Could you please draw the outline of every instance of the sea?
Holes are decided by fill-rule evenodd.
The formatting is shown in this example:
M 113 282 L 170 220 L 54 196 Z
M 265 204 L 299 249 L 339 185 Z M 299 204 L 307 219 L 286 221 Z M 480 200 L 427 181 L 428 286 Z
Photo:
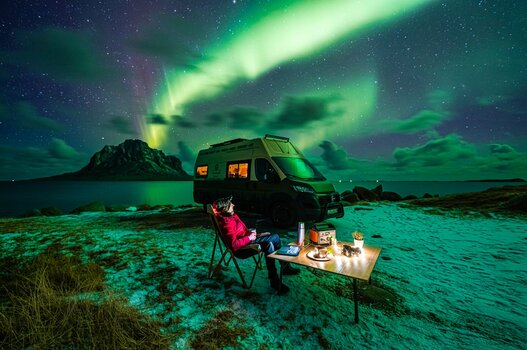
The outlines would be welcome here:
M 47 182 L 1 181 L 0 186 L 0 216 L 15 216 L 22 215 L 30 210 L 48 207 L 56 207 L 67 213 L 80 206 L 97 200 L 108 206 L 137 206 L 142 204 L 155 205 L 171 204 L 175 206 L 196 204 L 193 200 L 193 181 L 107 181 L 53 181 Z M 439 181 L 367 181 L 363 182 L 339 181 L 332 181 L 337 191 L 341 193 L 346 190 L 352 190 L 356 185 L 372 189 L 379 185 L 383 186 L 383 191 L 392 191 L 404 196 L 413 194 L 420 197 L 427 193 L 434 195 L 442 195 L 481 191 L 493 187 L 499 187 L 507 185 L 522 185 L 526 182 L 461 182 Z

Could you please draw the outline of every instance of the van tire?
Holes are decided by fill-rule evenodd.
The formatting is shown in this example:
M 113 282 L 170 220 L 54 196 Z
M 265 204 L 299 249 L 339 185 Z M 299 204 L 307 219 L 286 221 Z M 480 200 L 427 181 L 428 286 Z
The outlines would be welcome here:
M 281 201 L 273 204 L 271 208 L 271 219 L 273 223 L 276 227 L 284 228 L 288 228 L 292 226 L 296 223 L 298 214 L 296 208 L 291 202 Z

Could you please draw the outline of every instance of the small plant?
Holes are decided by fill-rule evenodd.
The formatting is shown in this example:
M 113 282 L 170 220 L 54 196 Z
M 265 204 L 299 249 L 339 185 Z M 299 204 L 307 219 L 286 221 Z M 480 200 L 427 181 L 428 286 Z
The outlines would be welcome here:
M 364 236 L 362 232 L 358 231 L 354 231 L 353 234 L 353 238 L 356 240 L 363 240 Z

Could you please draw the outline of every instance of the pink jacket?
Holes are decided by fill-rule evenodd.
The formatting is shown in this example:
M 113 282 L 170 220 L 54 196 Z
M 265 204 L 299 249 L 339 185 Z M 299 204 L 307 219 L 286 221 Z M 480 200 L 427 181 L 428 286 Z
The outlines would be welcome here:
M 232 216 L 228 216 L 218 215 L 218 222 L 220 229 L 223 233 L 230 244 L 233 250 L 236 251 L 250 243 L 249 234 L 250 236 L 251 232 L 241 220 L 235 212 Z

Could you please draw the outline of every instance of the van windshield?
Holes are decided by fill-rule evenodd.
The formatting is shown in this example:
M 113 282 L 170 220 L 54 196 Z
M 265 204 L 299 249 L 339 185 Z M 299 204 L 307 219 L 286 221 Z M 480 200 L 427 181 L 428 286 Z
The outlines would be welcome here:
M 307 160 L 303 158 L 285 157 L 272 157 L 272 158 L 284 173 L 288 177 L 305 180 L 318 181 L 322 181 L 326 180 L 324 176 Z

